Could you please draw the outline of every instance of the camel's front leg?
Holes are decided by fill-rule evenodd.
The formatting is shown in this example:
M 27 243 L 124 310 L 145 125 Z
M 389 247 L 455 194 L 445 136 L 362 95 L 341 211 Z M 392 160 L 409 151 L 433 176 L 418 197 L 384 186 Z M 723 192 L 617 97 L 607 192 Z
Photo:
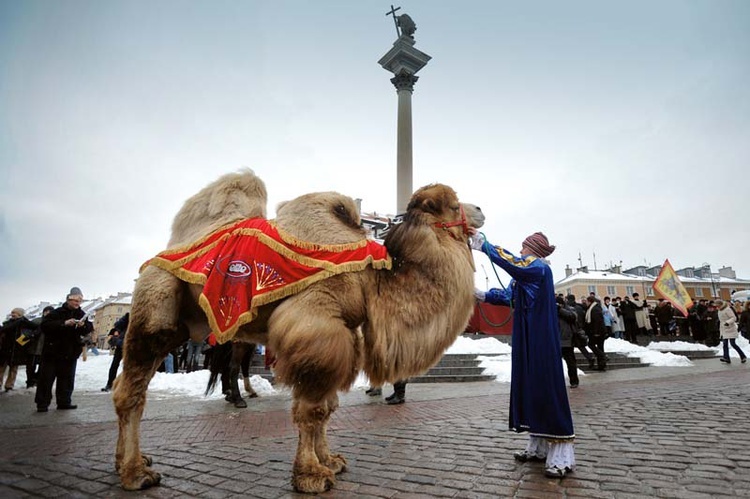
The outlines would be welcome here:
M 333 413 L 339 406 L 337 394 L 335 392 L 326 400 L 327 415 L 320 425 L 317 425 L 315 429 L 314 444 L 315 452 L 320 463 L 332 470 L 336 474 L 340 473 L 346 470 L 346 459 L 339 454 L 331 454 L 327 440 L 327 426 Z
M 310 493 L 321 493 L 330 489 L 335 482 L 335 473 L 325 465 L 320 462 L 316 453 L 316 438 L 320 433 L 320 427 L 328 420 L 330 413 L 325 402 L 316 403 L 299 398 L 299 394 L 295 394 L 295 398 L 292 409 L 293 419 L 299 430 L 299 440 L 293 468 L 292 485 L 296 491 Z

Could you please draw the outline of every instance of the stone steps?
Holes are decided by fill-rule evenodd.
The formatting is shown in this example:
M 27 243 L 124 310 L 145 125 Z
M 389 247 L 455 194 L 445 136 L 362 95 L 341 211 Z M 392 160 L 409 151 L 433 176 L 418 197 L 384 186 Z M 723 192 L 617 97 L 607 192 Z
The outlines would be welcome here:
M 451 383 L 485 381 L 493 380 L 494 376 L 482 374 L 483 368 L 479 367 L 480 362 L 477 357 L 482 356 L 493 356 L 498 354 L 446 354 L 435 366 L 422 375 L 411 377 L 409 383 Z M 607 370 L 645 367 L 649 364 L 642 363 L 638 357 L 628 357 L 624 354 L 614 353 L 607 353 L 608 359 Z M 273 382 L 273 372 L 265 368 L 263 355 L 256 354 L 251 362 L 250 375 L 259 375 L 270 382 Z M 712 358 L 718 356 L 714 351 L 676 350 L 670 352 L 676 355 L 681 355 L 693 359 Z M 589 369 L 587 359 L 576 349 L 576 357 L 578 368 L 585 372 L 596 372 L 596 369 Z
M 627 357 L 626 355 L 617 353 L 605 353 L 608 358 L 607 365 L 607 370 L 630 368 L 647 367 L 648 364 L 641 363 L 640 359 L 636 357 Z M 579 369 L 585 372 L 596 372 L 596 369 L 591 369 L 586 359 L 580 352 L 576 351 L 576 362 Z

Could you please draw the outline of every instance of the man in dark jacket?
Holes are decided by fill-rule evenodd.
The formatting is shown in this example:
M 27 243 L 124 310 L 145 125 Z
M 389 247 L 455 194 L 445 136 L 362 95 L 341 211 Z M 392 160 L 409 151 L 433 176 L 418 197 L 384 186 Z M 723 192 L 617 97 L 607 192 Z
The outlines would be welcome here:
M 674 311 L 671 303 L 664 299 L 660 298 L 654 312 L 659 328 L 659 335 L 666 336 L 670 335 L 670 325 L 674 318 Z
M 10 318 L 4 322 L 0 328 L 0 384 L 4 377 L 7 368 L 8 373 L 5 383 L 5 392 L 13 390 L 17 373 L 18 366 L 26 364 L 26 351 L 24 346 L 29 340 L 34 333 L 36 326 L 28 319 L 24 315 L 25 311 L 21 308 L 14 308 L 10 314 Z
M 35 330 L 31 339 L 26 345 L 27 360 L 26 363 L 26 372 L 27 378 L 26 387 L 31 388 L 36 386 L 39 374 L 39 367 L 44 344 L 44 335 L 41 329 L 41 322 L 46 315 L 56 308 L 52 306 L 45 306 L 42 312 L 42 316 L 33 319 L 32 322 L 35 326 Z
M 35 399 L 38 412 L 47 412 L 52 396 L 52 386 L 57 379 L 55 396 L 58 409 L 76 409 L 77 405 L 72 405 L 71 400 L 74 384 L 77 361 L 82 352 L 82 339 L 93 330 L 93 325 L 86 318 L 86 314 L 80 307 L 83 300 L 83 296 L 79 288 L 73 287 L 66 298 L 66 302 L 43 318 L 41 328 L 45 335 L 40 374 Z
M 587 360 L 590 369 L 595 368 L 595 356 L 587 350 L 588 340 L 585 332 L 579 335 L 576 331 L 572 338 L 572 346 L 578 348 Z M 584 331 L 583 325 L 585 321 L 585 308 L 578 303 L 574 295 L 570 294 L 565 297 L 567 307 L 575 312 L 576 316 L 576 324 L 577 330 Z M 580 339 L 584 336 L 583 340 Z
M 110 391 L 117 374 L 118 369 L 122 359 L 124 338 L 129 324 L 129 312 L 128 312 L 117 320 L 109 333 L 108 342 L 110 347 L 114 347 L 114 355 L 110 367 L 106 386 L 101 390 L 105 392 Z
M 602 348 L 603 342 L 606 335 L 606 329 L 601 305 L 597 301 L 594 297 L 590 296 L 587 298 L 588 308 L 585 314 L 584 328 L 589 338 L 589 346 L 596 357 L 597 361 L 597 370 L 602 371 L 606 370 L 606 357 Z
M 620 305 L 620 309 L 624 321 L 625 329 L 625 339 L 632 343 L 637 344 L 637 337 L 638 327 L 636 317 L 637 306 L 631 301 L 629 296 L 625 296 Z
M 559 325 L 560 329 L 560 339 L 562 356 L 566 364 L 568 376 L 571 388 L 576 388 L 579 384 L 579 378 L 577 372 L 577 364 L 573 344 L 573 339 L 576 334 L 578 329 L 576 312 L 571 308 L 567 307 L 562 296 L 558 295 L 556 299 Z

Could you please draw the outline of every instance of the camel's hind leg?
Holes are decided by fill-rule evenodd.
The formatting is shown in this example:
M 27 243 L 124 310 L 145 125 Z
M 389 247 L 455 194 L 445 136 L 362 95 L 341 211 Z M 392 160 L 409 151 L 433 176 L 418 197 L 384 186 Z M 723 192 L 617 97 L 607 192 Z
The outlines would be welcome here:
M 125 339 L 123 357 L 123 370 L 114 383 L 113 400 L 118 419 L 119 432 L 116 450 L 115 463 L 123 488 L 130 490 L 143 489 L 159 483 L 160 475 L 147 467 L 151 465 L 151 459 L 141 454 L 139 438 L 140 424 L 145 405 L 148 385 L 156 369 L 169 351 L 188 339 L 188 333 L 185 327 L 178 328 L 177 321 L 182 293 L 182 285 L 174 276 L 154 267 L 148 267 L 141 275 L 136 285 L 128 330 Z
M 187 333 L 168 330 L 146 336 L 140 335 L 127 338 L 122 373 L 114 380 L 113 401 L 118 418 L 119 432 L 116 451 L 116 468 L 120 476 L 123 488 L 127 490 L 141 490 L 159 484 L 161 478 L 160 474 L 150 469 L 153 460 L 140 453 L 140 424 L 145 406 L 148 385 L 158 366 L 169 351 L 177 345 L 187 340 Z

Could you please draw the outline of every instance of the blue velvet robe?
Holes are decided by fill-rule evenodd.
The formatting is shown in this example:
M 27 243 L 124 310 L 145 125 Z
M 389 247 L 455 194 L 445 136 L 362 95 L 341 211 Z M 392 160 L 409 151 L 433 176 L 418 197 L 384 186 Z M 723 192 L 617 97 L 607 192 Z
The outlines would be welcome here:
M 518 432 L 528 431 L 533 436 L 560 441 L 572 440 L 575 436 L 562 365 L 559 325 L 552 272 L 549 266 L 542 260 L 530 255 L 522 258 L 517 257 L 503 249 L 485 242 L 482 249 L 494 263 L 507 272 L 513 279 L 507 290 L 494 288 L 487 292 L 485 302 L 513 306 L 512 355 L 511 387 L 509 428 Z

